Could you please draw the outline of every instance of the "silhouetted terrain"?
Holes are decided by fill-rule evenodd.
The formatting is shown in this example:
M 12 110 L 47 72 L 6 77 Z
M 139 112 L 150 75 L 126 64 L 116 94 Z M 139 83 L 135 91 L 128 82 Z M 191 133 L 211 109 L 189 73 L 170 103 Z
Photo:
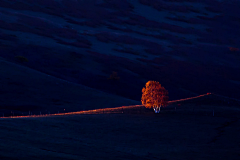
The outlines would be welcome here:
M 211 160 L 216 159 L 228 159 L 235 160 L 239 159 L 240 154 L 239 150 L 240 146 L 239 136 L 240 130 L 239 125 L 239 118 L 240 108 L 225 106 L 193 105 L 183 104 L 175 110 L 163 109 L 159 115 L 152 112 L 133 114 L 109 114 L 87 115 L 66 116 L 39 118 L 1 119 L 0 142 L 0 151 L 1 159 L 7 159 L 11 158 L 16 159 L 41 159 L 45 158 L 58 159 L 137 159 L 143 160 L 148 159 L 207 159 Z M 212 109 L 215 109 L 215 117 L 212 116 Z
M 178 99 L 208 92 L 212 92 L 232 97 L 239 98 L 240 85 L 239 44 L 240 26 L 239 1 L 175 0 L 170 1 L 160 0 L 156 1 L 136 0 L 112 0 L 90 0 L 86 1 L 72 0 L 43 0 L 39 1 L 27 0 L 1 0 L 0 5 L 0 55 L 7 60 L 66 80 L 139 101 L 141 96 L 141 90 L 147 80 L 157 80 L 170 92 L 170 99 Z M 117 72 L 120 79 L 116 81 L 107 79 L 113 71 Z M 28 61 L 21 60 L 15 56 L 24 56 Z
M 3 61 L 0 60 L 0 74 L 2 75 L 1 80 L 1 92 L 0 117 L 5 116 L 36 114 L 43 114 L 69 112 L 83 110 L 87 110 L 99 108 L 112 107 L 118 107 L 124 104 L 127 105 L 140 104 L 139 102 L 106 93 L 78 84 L 73 83 L 59 79 L 43 73 L 15 64 Z
M 240 73 L 240 1 L 234 0 L 0 0 L 0 117 L 4 116 L 57 113 L 133 105 L 140 105 L 141 91 L 147 81 L 151 80 L 158 81 L 168 90 L 170 100 L 180 99 L 207 93 L 216 93 L 206 97 L 172 104 L 162 110 L 160 114 L 155 114 L 148 109 L 139 110 L 135 108 L 110 114 L 84 115 L 32 118 L 0 118 L 0 159 L 112 159 L 138 159 L 142 160 L 167 159 L 233 159 L 240 160 L 239 121 Z M 234 100 L 226 97 L 236 98 Z

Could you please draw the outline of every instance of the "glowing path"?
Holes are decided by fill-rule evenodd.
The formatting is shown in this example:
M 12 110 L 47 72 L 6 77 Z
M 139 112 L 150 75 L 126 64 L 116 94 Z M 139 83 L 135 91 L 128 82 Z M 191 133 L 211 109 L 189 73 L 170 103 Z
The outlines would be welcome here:
M 1 118 L 32 118 L 43 117 L 58 116 L 71 115 L 88 114 L 101 114 L 110 113 L 114 113 L 114 111 L 120 111 L 124 109 L 128 109 L 135 108 L 140 106 L 144 106 L 142 105 L 134 105 L 132 106 L 124 106 L 112 108 L 108 108 L 98 109 L 83 111 L 71 112 L 64 113 L 48 114 L 36 115 L 20 116 L 16 116 L 4 117 L 0 117 Z
M 213 94 L 211 93 L 206 93 L 208 94 L 203 94 L 198 96 L 186 98 L 184 99 L 175 100 L 167 102 L 169 103 L 172 103 L 176 102 L 189 100 L 199 98 L 205 96 Z
M 83 111 L 72 112 L 62 113 L 51 114 L 37 115 L 20 116 L 3 117 L 1 117 L 2 119 L 5 118 L 32 118 L 43 117 L 60 116 L 71 115 L 88 114 L 98 114 L 113 113 L 118 111 L 118 112 L 123 110 L 124 109 L 128 109 L 140 107 L 142 107 L 145 105 L 134 105 L 130 106 L 124 106 L 112 108 L 108 108 L 98 109 Z M 184 101 L 199 98 L 205 96 L 211 95 L 213 93 L 206 93 L 208 94 L 203 94 L 198 96 L 182 99 L 170 101 L 167 103 L 171 103 Z

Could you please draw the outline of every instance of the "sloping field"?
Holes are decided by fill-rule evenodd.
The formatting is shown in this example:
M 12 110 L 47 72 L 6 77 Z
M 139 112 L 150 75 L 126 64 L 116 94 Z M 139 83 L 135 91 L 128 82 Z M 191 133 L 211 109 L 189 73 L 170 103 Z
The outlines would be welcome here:
M 239 112 L 240 82 L 240 1 L 232 0 L 85 0 L 0 0 L 0 116 L 9 116 L 57 113 L 91 110 L 88 115 L 71 115 L 13 119 L 9 118 L 0 118 L 0 159 L 102 159 L 106 160 L 123 159 L 155 160 L 164 159 L 217 159 L 240 159 L 240 129 Z M 104 114 L 112 111 L 107 109 L 99 114 L 93 114 L 95 109 L 108 108 L 140 104 L 141 90 L 148 80 L 157 80 L 169 91 L 170 100 L 180 99 L 214 92 L 219 97 L 213 100 L 207 99 L 203 102 L 199 99 L 185 103 L 179 101 L 162 110 L 161 114 L 156 114 L 134 110 L 134 112 L 118 109 L 118 114 Z M 112 72 L 117 72 L 118 79 L 110 79 Z M 228 97 L 236 98 L 230 101 Z
M 6 116 L 3 115 L 1 118 L 33 118 L 58 116 L 78 115 L 81 114 L 103 114 L 122 113 L 140 113 L 153 112 L 153 110 L 145 107 L 144 105 L 131 105 L 129 106 L 124 106 L 109 108 L 103 108 L 95 109 L 83 110 L 82 108 L 78 108 L 82 110 L 80 110 L 71 112 L 68 112 L 56 113 L 56 110 L 51 113 L 45 113 L 39 112 L 38 114 L 36 110 L 37 109 L 33 108 L 32 109 L 35 114 L 30 113 L 22 115 L 18 113 L 18 114 L 10 112 L 12 113 L 10 115 Z M 226 105 L 226 104 L 230 106 L 235 105 L 240 105 L 240 101 L 232 101 L 230 104 L 222 101 L 218 99 L 218 100 L 209 93 L 205 94 L 199 96 L 191 97 L 183 99 L 168 101 L 168 105 L 161 108 L 163 108 L 168 110 L 170 109 L 171 111 L 174 106 L 176 111 L 176 103 L 178 106 L 182 103 L 187 104 L 191 103 L 192 104 L 199 104 L 197 105 L 204 104 L 216 104 L 216 102 L 218 102 L 217 104 Z M 222 96 L 221 99 L 223 99 Z
M 29 114 L 29 110 L 33 114 L 39 114 L 40 112 L 43 114 L 62 112 L 67 112 L 100 108 L 109 107 L 116 107 L 124 105 L 138 104 L 139 102 L 131 100 L 99 91 L 88 87 L 73 83 L 47 75 L 32 69 L 8 62 L 4 60 L 0 60 L 0 77 L 1 81 L 0 102 L 0 114 L 4 113 L 6 117 L 7 116 L 15 114 L 16 115 Z
M 235 160 L 239 159 L 240 153 L 240 142 L 238 137 L 240 132 L 239 127 L 240 123 L 239 118 L 239 110 L 232 110 L 225 106 L 219 107 L 215 106 L 199 106 L 183 105 L 176 111 L 164 111 L 159 114 L 148 113 L 146 114 L 118 114 L 78 115 L 59 117 L 31 118 L 19 119 L 0 119 L 0 143 L 0 153 L 1 159 L 44 159 L 42 158 L 58 159 L 138 159 L 143 160 L 148 159 L 210 159 L 228 159 Z M 215 117 L 212 116 L 212 109 L 215 108 Z
M 240 24 L 240 1 L 228 0 L 219 1 L 215 0 L 173 0 L 169 1 L 165 0 L 152 1 L 142 0 L 87 0 L 83 1 L 77 0 L 43 0 L 39 1 L 27 0 L 0 0 L 0 55 L 8 60 L 57 77 L 124 97 L 140 101 L 142 87 L 149 79 L 159 81 L 170 92 L 170 99 L 179 99 L 210 92 L 232 97 L 239 98 L 240 88 L 240 62 L 239 52 L 240 36 L 239 28 Z M 113 71 L 117 72 L 120 79 L 116 81 L 109 81 L 108 78 Z M 20 62 L 14 56 L 25 56 L 29 62 Z

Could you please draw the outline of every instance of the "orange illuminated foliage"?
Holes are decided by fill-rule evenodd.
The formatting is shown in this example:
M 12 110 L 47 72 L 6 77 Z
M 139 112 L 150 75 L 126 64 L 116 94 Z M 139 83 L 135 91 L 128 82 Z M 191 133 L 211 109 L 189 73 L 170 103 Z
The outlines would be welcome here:
M 154 108 L 159 107 L 159 108 L 163 106 L 163 107 L 167 105 L 168 103 L 168 92 L 159 82 L 155 81 L 148 81 L 145 86 L 142 90 L 142 97 L 141 101 L 143 105 L 147 108 Z

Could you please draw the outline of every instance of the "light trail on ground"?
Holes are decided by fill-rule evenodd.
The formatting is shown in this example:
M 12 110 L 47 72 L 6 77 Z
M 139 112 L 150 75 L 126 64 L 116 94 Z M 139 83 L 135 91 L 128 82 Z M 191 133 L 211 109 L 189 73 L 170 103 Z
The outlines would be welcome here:
M 119 113 L 121 110 L 135 108 L 142 107 L 145 105 L 133 105 L 129 106 L 125 106 L 110 108 L 95 109 L 91 110 L 83 111 L 70 112 L 64 113 L 46 114 L 36 115 L 18 116 L 2 117 L 0 117 L 1 119 L 14 118 L 37 118 L 44 117 L 61 116 L 72 115 L 89 114 L 99 114 L 114 113 L 114 111 Z M 207 93 L 198 96 L 186 98 L 177 100 L 173 100 L 168 102 L 169 104 L 177 102 L 181 102 L 184 101 L 198 98 L 206 96 L 212 95 L 212 93 Z
M 177 100 L 170 101 L 167 103 L 172 103 L 177 102 L 189 100 L 199 98 L 205 96 L 211 95 L 213 93 L 205 93 L 207 94 L 203 94 L 198 96 L 186 98 Z

